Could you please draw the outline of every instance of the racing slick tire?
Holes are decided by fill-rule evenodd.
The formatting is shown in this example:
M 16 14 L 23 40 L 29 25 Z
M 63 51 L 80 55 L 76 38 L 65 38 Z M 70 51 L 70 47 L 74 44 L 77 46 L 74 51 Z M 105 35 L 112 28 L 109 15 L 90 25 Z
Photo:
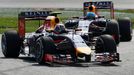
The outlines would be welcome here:
M 114 37 L 112 38 L 114 38 L 117 45 L 120 43 L 120 35 L 118 22 L 115 20 L 110 20 L 108 21 L 107 22 L 106 30 L 105 32 L 106 34 L 110 34 L 110 35 Z
M 63 40 L 62 43 L 58 44 L 57 47 L 60 52 L 57 53 L 64 54 L 69 54 L 70 55 L 73 62 L 74 63 L 78 62 L 77 61 L 77 57 L 75 48 L 71 39 L 67 37 L 63 37 L 65 38 L 64 42 Z
M 54 44 L 52 39 L 49 37 L 43 37 L 45 36 L 38 38 L 36 42 L 35 49 L 36 49 L 35 54 L 35 58 L 37 62 L 41 65 L 45 63 L 46 62 L 45 57 L 46 54 L 53 50 L 54 52 L 56 48 Z
M 119 26 L 120 32 L 121 37 L 120 38 L 121 41 L 131 41 L 132 37 L 132 26 L 130 18 L 126 17 L 122 19 L 118 19 Z
M 2 34 L 1 44 L 2 50 L 3 55 L 7 58 L 15 58 L 19 56 L 20 52 L 21 45 L 21 41 L 18 33 L 16 32 L 18 31 L 12 30 L 8 31 L 7 31 Z
M 85 61 L 87 62 L 91 62 L 91 55 L 85 55 Z
M 97 38 L 96 43 L 95 49 L 95 53 L 102 53 L 106 52 L 111 53 L 116 53 L 117 51 L 116 44 L 112 36 L 110 35 L 108 35 L 104 34 L 106 35 L 101 35 L 101 36 Z

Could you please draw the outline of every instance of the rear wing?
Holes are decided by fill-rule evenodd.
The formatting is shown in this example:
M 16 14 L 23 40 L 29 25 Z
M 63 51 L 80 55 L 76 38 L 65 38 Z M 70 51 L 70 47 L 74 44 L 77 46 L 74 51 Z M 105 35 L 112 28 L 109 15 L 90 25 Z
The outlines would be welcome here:
M 42 17 L 53 16 L 57 16 L 58 14 L 62 14 L 60 12 L 56 12 L 48 11 L 29 11 L 27 12 L 23 12 L 19 13 L 18 17 L 29 18 L 42 18 L 40 17 L 44 18 Z
M 44 17 L 44 18 L 50 15 L 51 11 L 29 11 L 27 12 L 20 12 L 18 16 L 18 18 L 22 18 L 26 19 L 30 18 L 28 19 L 35 18 L 39 19 Z
M 18 31 L 21 38 L 24 38 L 25 36 L 25 21 L 30 20 L 45 20 L 47 16 L 58 16 L 56 15 L 61 13 L 55 13 L 57 12 L 53 13 L 52 11 L 27 11 L 25 12 L 20 12 L 18 15 Z
M 85 2 L 84 1 L 83 6 L 84 15 L 85 17 L 88 10 L 88 7 L 92 5 L 93 5 L 97 8 L 95 9 L 110 9 L 111 14 L 111 18 L 114 18 L 114 11 L 113 2 L 111 1 L 97 1 L 95 2 Z

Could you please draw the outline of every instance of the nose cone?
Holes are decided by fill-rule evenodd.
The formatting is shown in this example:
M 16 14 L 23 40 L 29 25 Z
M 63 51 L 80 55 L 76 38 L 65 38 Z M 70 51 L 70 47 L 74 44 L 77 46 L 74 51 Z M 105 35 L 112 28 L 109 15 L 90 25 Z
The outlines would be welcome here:
M 87 47 L 78 47 L 77 49 L 76 47 L 76 51 L 79 55 L 80 54 L 90 55 L 91 53 L 91 48 Z

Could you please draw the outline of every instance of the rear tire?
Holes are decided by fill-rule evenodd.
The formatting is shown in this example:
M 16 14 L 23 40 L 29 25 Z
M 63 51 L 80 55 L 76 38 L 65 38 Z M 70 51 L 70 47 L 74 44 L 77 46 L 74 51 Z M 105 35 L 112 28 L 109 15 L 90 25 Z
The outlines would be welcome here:
M 12 30 L 11 31 L 7 31 L 2 34 L 1 45 L 2 45 L 1 48 L 2 46 L 2 51 L 5 57 L 14 58 L 18 57 L 20 53 L 21 41 L 18 33 L 16 32 L 18 31 Z
M 131 41 L 132 37 L 132 26 L 130 18 L 126 17 L 122 19 L 118 19 L 119 26 L 120 32 L 121 38 L 120 36 L 121 41 Z

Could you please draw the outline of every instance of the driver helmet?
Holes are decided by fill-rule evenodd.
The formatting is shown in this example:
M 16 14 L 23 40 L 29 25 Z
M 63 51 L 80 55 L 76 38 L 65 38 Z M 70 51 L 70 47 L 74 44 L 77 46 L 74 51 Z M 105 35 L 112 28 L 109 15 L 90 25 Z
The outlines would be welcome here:
M 89 12 L 94 12 L 95 14 L 96 11 L 96 7 L 94 5 L 90 5 L 88 9 Z
M 92 20 L 94 20 L 96 18 L 96 14 L 92 12 L 87 12 L 86 18 Z

